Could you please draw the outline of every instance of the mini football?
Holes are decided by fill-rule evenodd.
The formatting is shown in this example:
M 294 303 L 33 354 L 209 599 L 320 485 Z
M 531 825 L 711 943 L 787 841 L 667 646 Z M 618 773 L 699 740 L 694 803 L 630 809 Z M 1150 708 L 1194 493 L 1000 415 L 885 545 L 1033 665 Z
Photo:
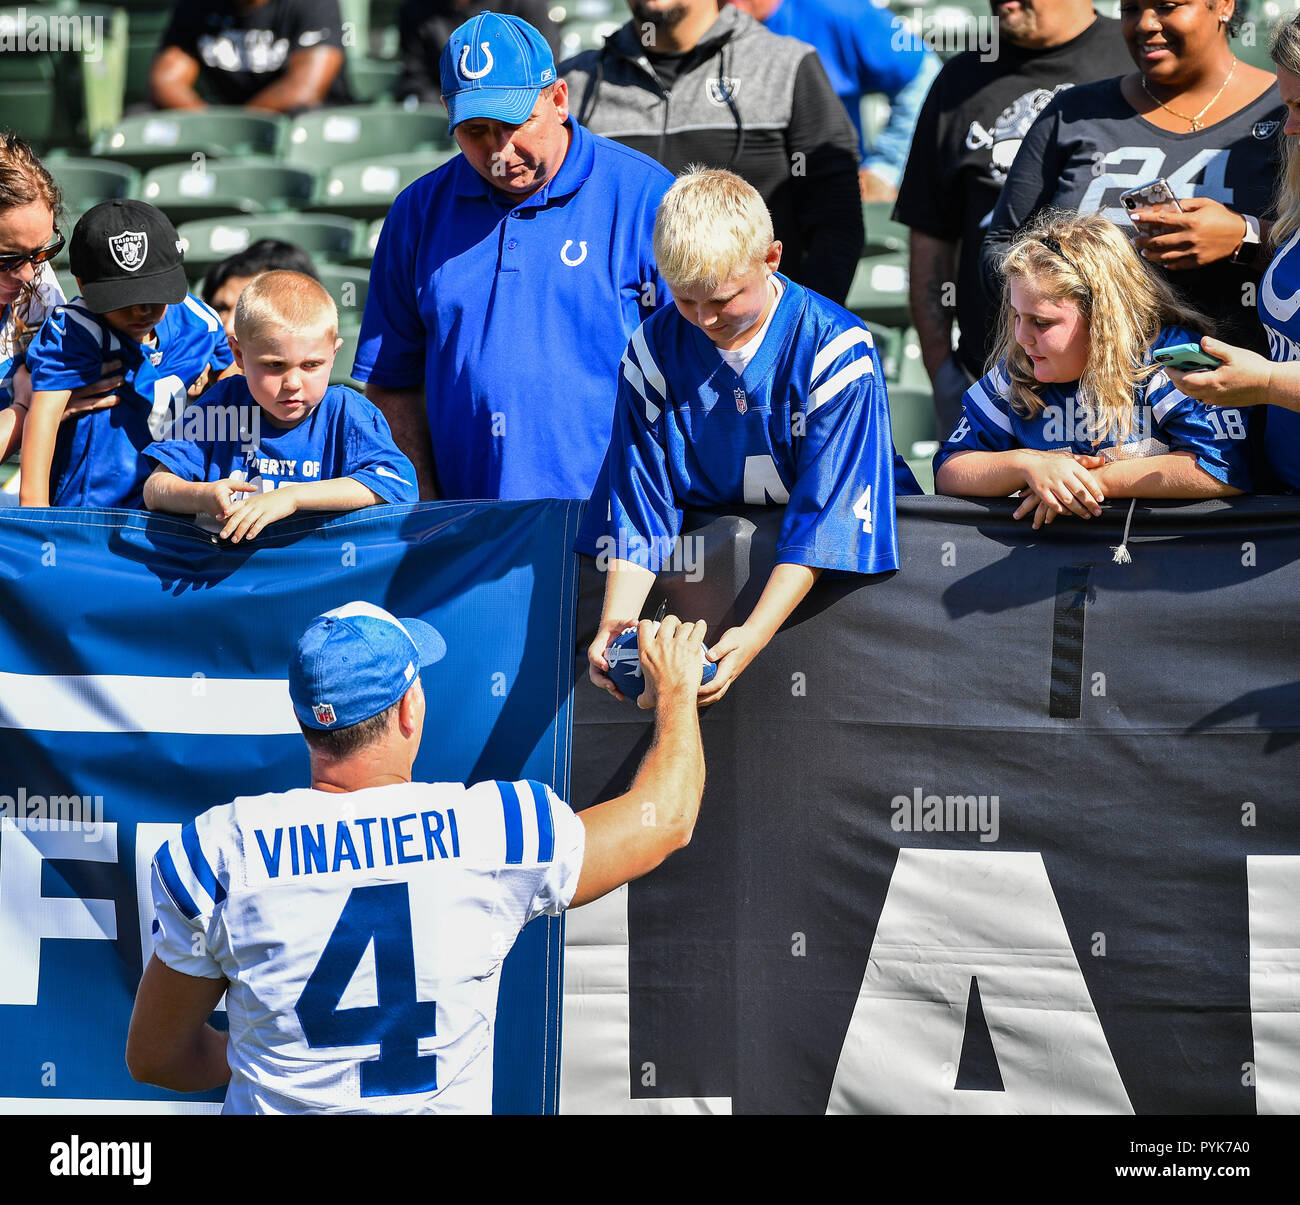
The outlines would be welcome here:
M 614 639 L 606 649 L 606 659 L 609 664 L 608 676 L 618 689 L 630 700 L 637 700 L 643 692 L 645 684 L 640 665 L 637 628 L 632 626 L 627 628 Z M 710 682 L 716 674 L 717 666 L 708 660 L 706 652 L 703 663 L 701 685 Z

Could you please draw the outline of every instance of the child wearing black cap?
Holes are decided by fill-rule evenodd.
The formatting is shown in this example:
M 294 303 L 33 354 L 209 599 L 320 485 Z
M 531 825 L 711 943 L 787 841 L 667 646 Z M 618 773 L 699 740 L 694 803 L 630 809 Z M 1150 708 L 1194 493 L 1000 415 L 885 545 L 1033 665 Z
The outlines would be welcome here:
M 211 372 L 233 373 L 232 356 L 221 322 L 211 309 L 188 293 L 179 238 L 167 217 L 153 206 L 135 200 L 111 200 L 91 208 L 75 225 L 69 248 L 70 266 L 83 295 L 79 300 L 58 308 L 45 322 L 29 347 L 27 360 L 34 393 L 24 433 L 21 466 L 21 501 L 24 506 L 141 507 L 143 484 L 152 467 L 141 453 L 182 412 L 189 389 Z M 71 390 L 99 379 L 103 361 L 122 360 L 124 378 L 119 405 L 59 427 Z

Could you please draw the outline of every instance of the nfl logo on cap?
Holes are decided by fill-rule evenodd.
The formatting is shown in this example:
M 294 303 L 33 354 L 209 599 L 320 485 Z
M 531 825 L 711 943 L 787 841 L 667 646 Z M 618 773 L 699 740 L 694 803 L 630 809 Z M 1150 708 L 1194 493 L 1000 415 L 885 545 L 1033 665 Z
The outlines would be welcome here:
M 313 706 L 312 711 L 315 718 L 320 725 L 325 726 L 332 726 L 337 722 L 335 710 L 331 704 L 327 703 L 318 703 Z

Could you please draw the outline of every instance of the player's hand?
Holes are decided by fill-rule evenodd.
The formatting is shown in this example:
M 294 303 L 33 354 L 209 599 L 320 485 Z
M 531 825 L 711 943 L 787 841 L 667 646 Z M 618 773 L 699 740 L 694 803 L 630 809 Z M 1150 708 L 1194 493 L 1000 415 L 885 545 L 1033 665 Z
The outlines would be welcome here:
M 1224 361 L 1219 367 L 1182 371 L 1166 365 L 1165 370 L 1175 387 L 1188 396 L 1211 406 L 1238 408 L 1267 403 L 1273 365 L 1271 361 L 1250 350 L 1233 346 L 1206 336 L 1201 341 L 1202 350 Z
M 655 707 L 660 695 L 694 703 L 703 671 L 704 641 L 707 626 L 703 620 L 683 624 L 676 616 L 668 615 L 660 622 L 657 632 L 653 620 L 641 620 L 638 625 L 638 646 L 640 663 L 646 686 L 637 701 L 638 707 L 647 710 Z
M 1208 197 L 1179 198 L 1182 211 L 1136 209 L 1131 216 L 1141 233 L 1133 241 L 1140 254 L 1149 261 L 1171 270 L 1186 270 L 1230 258 L 1241 244 L 1245 231 L 1243 216 Z
M 637 623 L 635 618 L 619 620 L 607 620 L 601 623 L 593 640 L 588 648 L 589 678 L 593 685 L 608 692 L 618 701 L 624 701 L 625 697 L 608 676 L 609 665 L 606 654 L 610 642 L 626 628 Z
M 228 539 L 235 544 L 246 538 L 255 538 L 268 524 L 294 514 L 297 508 L 293 489 L 277 489 L 266 493 L 256 493 L 253 497 L 241 499 L 229 510 L 226 523 L 219 535 L 223 539 Z
M 1106 499 L 1095 469 L 1087 466 L 1079 455 L 1024 449 L 1025 492 L 1013 517 L 1019 519 L 1033 512 L 1035 530 L 1058 515 L 1068 512 L 1085 519 L 1101 514 L 1101 503 Z
M 212 484 L 209 499 L 208 511 L 216 518 L 225 519 L 229 517 L 233 509 L 245 493 L 255 493 L 259 491 L 259 487 L 241 479 L 225 478 Z
M 707 706 L 719 701 L 756 655 L 763 650 L 764 644 L 744 624 L 727 629 L 709 651 L 709 659 L 717 665 L 716 675 L 711 681 L 700 688 L 698 696 L 699 706 Z

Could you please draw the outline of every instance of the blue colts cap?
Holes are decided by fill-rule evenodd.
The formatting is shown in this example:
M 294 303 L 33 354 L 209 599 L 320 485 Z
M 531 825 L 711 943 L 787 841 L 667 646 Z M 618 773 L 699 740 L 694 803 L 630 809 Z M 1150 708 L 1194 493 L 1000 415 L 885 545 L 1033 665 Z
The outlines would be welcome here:
M 376 605 L 358 601 L 328 612 L 316 618 L 301 637 L 289 668 L 289 689 L 295 712 L 302 724 L 321 731 L 347 728 L 382 712 L 404 697 L 421 668 L 439 660 L 446 654 L 446 642 L 432 626 L 417 619 L 398 619 Z
M 552 51 L 540 33 L 528 23 L 516 17 L 485 11 L 461 25 L 451 36 L 440 58 L 440 79 L 442 94 L 448 105 L 450 128 L 469 118 L 489 118 L 513 125 L 522 124 L 531 114 L 541 90 L 557 81 Z

